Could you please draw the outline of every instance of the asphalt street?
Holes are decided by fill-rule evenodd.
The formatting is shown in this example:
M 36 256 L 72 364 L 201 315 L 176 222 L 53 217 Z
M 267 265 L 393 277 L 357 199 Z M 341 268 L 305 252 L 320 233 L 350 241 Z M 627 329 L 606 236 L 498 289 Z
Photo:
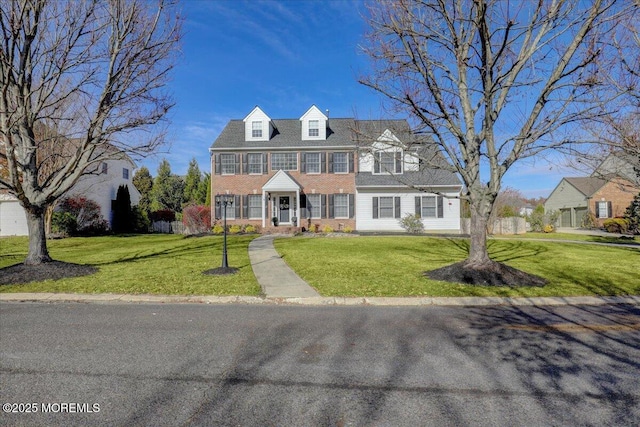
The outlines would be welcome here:
M 135 425 L 164 426 L 455 426 L 574 425 L 623 426 L 640 425 L 640 307 L 628 305 L 535 307 L 318 307 L 180 304 L 0 303 L 0 425 L 14 426 Z

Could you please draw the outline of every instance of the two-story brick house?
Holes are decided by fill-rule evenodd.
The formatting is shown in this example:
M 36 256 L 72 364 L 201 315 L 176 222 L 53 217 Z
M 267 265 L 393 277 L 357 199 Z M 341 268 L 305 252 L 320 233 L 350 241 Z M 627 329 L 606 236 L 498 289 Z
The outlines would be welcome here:
M 427 229 L 435 231 L 460 232 L 459 199 L 461 184 L 455 175 L 444 171 L 419 172 L 420 166 L 416 157 L 408 150 L 404 151 L 396 134 L 409 135 L 407 121 L 366 121 L 349 118 L 330 118 L 313 106 L 298 119 L 272 119 L 256 106 L 244 119 L 230 121 L 210 148 L 212 173 L 212 194 L 235 194 L 235 202 L 226 212 L 228 222 L 271 227 L 275 217 L 279 225 L 305 227 L 311 224 L 328 225 L 337 230 L 348 228 L 359 230 L 402 230 L 397 220 L 409 213 L 420 213 Z M 223 217 L 219 207 L 213 205 L 216 218 Z M 369 139 L 366 150 L 362 150 L 364 137 Z M 418 190 L 420 186 L 429 189 L 430 193 Z

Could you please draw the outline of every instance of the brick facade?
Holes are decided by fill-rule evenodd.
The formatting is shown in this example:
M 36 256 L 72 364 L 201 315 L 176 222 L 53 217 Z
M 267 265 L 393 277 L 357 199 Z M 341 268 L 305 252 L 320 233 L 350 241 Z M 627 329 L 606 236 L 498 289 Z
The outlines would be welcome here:
M 605 220 L 609 218 L 619 217 L 623 216 L 626 209 L 630 204 L 635 196 L 640 193 L 640 189 L 627 180 L 621 179 L 614 179 L 607 183 L 594 193 L 589 201 L 589 211 L 597 217 L 597 226 L 602 227 Z M 597 212 L 597 208 L 598 202 L 606 202 L 612 211 L 608 212 L 608 217 L 600 218 Z

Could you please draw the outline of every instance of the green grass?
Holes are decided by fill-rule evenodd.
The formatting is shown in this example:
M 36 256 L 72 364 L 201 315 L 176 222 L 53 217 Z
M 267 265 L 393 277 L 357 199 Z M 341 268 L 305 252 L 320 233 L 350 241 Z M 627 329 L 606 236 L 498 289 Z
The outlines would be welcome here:
M 526 234 L 516 235 L 511 235 L 495 236 L 496 238 L 503 239 L 534 239 L 555 240 L 578 241 L 601 243 L 624 244 L 631 244 L 640 245 L 640 236 L 635 236 L 631 239 L 612 236 L 612 237 L 592 235 L 567 233 L 543 233 L 527 232 Z
M 488 244 L 492 259 L 547 279 L 548 285 L 538 288 L 480 287 L 429 280 L 421 273 L 465 259 L 468 252 L 468 241 L 464 239 L 435 238 L 414 236 L 370 237 L 361 236 L 354 238 L 300 238 L 275 240 L 276 248 L 290 266 L 324 296 L 527 296 L 640 295 L 640 251 L 636 249 L 566 243 L 531 241 L 522 239 L 490 240 Z
M 229 265 L 240 269 L 235 275 L 221 276 L 205 275 L 201 272 L 220 266 L 222 253 L 222 236 L 193 237 L 189 238 L 178 235 L 133 235 L 84 238 L 71 238 L 49 241 L 48 246 L 52 257 L 57 260 L 82 264 L 90 264 L 99 268 L 99 272 L 89 276 L 51 281 L 36 282 L 23 285 L 0 285 L 0 292 L 116 293 L 143 294 L 220 295 L 257 295 L 261 292 L 249 262 L 247 246 L 254 236 L 228 236 L 228 255 Z M 0 238 L 0 268 L 23 262 L 27 252 L 27 238 Z

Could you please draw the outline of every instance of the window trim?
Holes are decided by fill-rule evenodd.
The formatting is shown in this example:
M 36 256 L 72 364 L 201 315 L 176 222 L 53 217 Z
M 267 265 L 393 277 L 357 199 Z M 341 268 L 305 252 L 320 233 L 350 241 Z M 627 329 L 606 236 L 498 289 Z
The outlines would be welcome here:
M 284 171 L 298 171 L 299 167 L 299 165 L 298 152 L 274 152 L 276 153 L 271 153 L 270 160 L 270 165 L 271 171 L 283 170 Z M 295 157 L 295 167 L 293 168 L 284 168 L 282 167 L 278 168 L 274 168 L 274 156 L 278 156 L 276 155 L 294 155 Z
M 263 168 L 263 154 L 261 153 L 247 153 L 247 174 L 252 175 L 261 175 L 264 173 Z M 255 167 L 255 162 L 253 165 L 250 160 L 252 156 L 257 156 L 259 159 L 258 165 L 260 170 L 260 172 L 252 172 L 251 170 L 251 166 L 254 165 Z
M 227 153 L 221 153 L 220 156 L 220 174 L 228 176 L 232 175 L 236 175 L 236 156 L 235 154 Z M 233 173 L 225 172 L 225 165 L 227 166 L 230 164 L 226 163 L 222 160 L 226 158 L 231 158 L 232 160 Z
M 404 153 L 402 150 L 398 151 L 383 151 L 382 150 L 374 152 L 374 164 L 372 174 L 377 175 L 391 174 L 392 175 L 399 175 L 404 173 Z M 383 170 L 382 163 L 381 159 L 382 155 L 392 155 L 393 157 L 394 171 Z
M 310 137 L 315 138 L 320 136 L 319 130 L 320 128 L 320 121 L 316 119 L 317 120 L 309 120 L 308 123 L 308 137 Z M 314 127 L 312 127 L 312 122 L 314 125 Z M 313 134 L 312 131 L 316 131 Z
M 350 214 L 349 210 L 350 210 L 349 194 L 347 193 L 341 193 L 337 194 L 333 194 L 333 208 L 334 214 L 333 218 L 338 219 L 346 219 L 350 218 Z M 338 206 L 337 202 L 338 198 L 344 198 L 346 203 L 344 206 L 339 206 L 342 208 L 346 208 L 346 216 L 340 216 L 336 215 L 337 208 Z
M 311 152 L 309 153 L 305 153 L 305 173 L 313 175 L 321 174 L 322 172 L 322 164 L 321 153 L 319 152 Z M 312 171 L 310 172 L 308 168 L 310 163 L 309 160 L 309 156 L 312 155 L 317 155 L 317 171 Z
M 307 194 L 306 197 L 306 203 L 305 207 L 307 211 L 308 218 L 312 219 L 321 219 L 322 217 L 322 195 L 318 193 L 316 194 Z M 312 207 L 310 211 L 309 206 L 309 199 L 310 197 L 315 198 L 317 197 L 317 202 L 318 200 L 317 206 L 316 206 L 312 204 Z M 314 216 L 313 213 L 313 209 L 317 209 L 318 216 Z
M 349 172 L 349 153 L 347 152 L 335 152 L 331 154 L 333 154 L 332 169 L 333 173 L 336 174 L 348 174 Z M 342 162 L 338 163 L 337 161 L 336 163 L 336 155 L 344 155 L 344 166 L 345 166 L 344 171 L 336 171 L 336 165 L 340 164 L 341 165 L 343 164 Z
M 263 136 L 263 125 L 262 121 L 258 120 L 256 120 L 251 122 L 251 137 L 254 138 L 262 138 Z
M 251 220 L 262 219 L 262 196 L 258 194 L 249 194 L 247 200 L 247 219 Z M 255 200 L 257 199 L 259 203 L 258 206 L 251 206 L 251 199 Z M 258 216 L 252 216 L 252 209 L 256 209 L 259 214 Z

